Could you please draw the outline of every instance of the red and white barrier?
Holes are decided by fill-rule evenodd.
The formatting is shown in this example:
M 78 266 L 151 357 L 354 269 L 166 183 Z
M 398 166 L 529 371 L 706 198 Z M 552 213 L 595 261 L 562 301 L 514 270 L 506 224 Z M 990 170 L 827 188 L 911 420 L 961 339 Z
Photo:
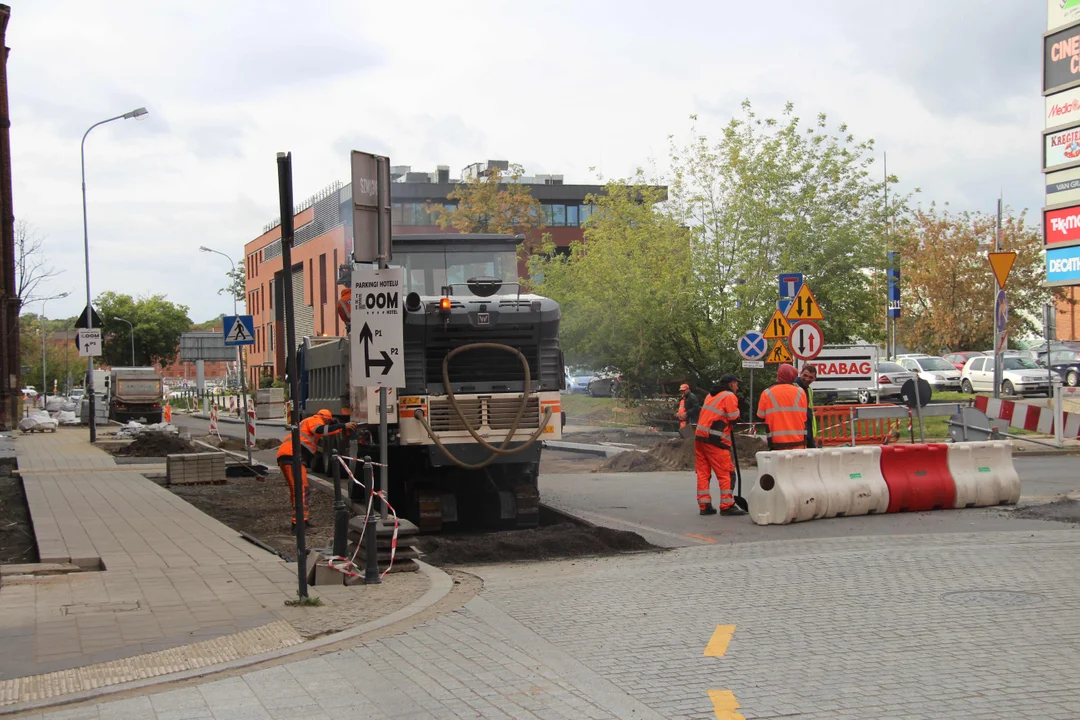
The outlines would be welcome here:
M 249 440 L 249 446 L 252 450 L 256 448 L 256 421 L 255 410 L 253 406 L 249 404 L 247 415 L 247 428 Z
M 215 405 L 211 405 L 210 410 L 210 420 L 209 431 L 210 433 L 219 434 L 219 438 L 220 436 L 218 426 L 218 418 L 217 409 Z
M 995 399 L 980 395 L 975 398 L 975 407 L 992 420 L 1007 420 L 1010 427 L 1050 435 L 1054 434 L 1054 409 L 1012 400 Z M 1080 413 L 1063 413 L 1064 439 L 1080 439 Z M 1076 396 L 1075 388 L 1063 389 L 1063 397 Z

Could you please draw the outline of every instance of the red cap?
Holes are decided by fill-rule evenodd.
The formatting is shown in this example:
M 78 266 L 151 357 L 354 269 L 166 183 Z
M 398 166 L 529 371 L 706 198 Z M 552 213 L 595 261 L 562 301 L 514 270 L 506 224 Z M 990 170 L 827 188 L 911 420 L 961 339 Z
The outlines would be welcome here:
M 690 386 L 688 384 L 684 383 L 679 386 L 680 391 L 685 391 L 690 390 Z

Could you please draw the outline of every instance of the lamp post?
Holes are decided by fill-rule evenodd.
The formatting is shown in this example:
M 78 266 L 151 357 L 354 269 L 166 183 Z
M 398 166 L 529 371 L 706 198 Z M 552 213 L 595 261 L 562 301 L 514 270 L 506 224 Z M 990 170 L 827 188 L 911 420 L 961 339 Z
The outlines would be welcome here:
M 92 329 L 93 315 L 91 299 L 87 207 L 85 161 L 85 146 L 86 138 L 93 129 L 99 126 L 116 120 L 138 118 L 147 115 L 148 111 L 144 106 L 131 111 L 96 123 L 89 127 L 82 138 L 80 149 L 84 238 L 87 315 L 87 329 Z M 96 412 L 93 381 L 93 357 L 88 357 L 87 392 L 89 400 L 89 425 L 91 442 L 96 442 Z
M 248 464 L 252 465 L 251 442 L 248 421 L 248 403 L 245 373 L 242 348 L 237 346 L 237 354 L 238 370 L 242 398 L 243 422 L 245 429 L 245 442 Z M 232 267 L 232 273 L 229 277 L 231 281 L 235 283 L 236 264 L 229 255 L 205 246 L 200 246 L 200 251 L 217 254 L 228 259 Z M 234 311 L 234 316 L 238 316 L 236 295 L 230 283 L 229 292 L 233 299 Z
M 126 323 L 129 325 L 131 342 L 131 354 L 132 358 L 131 363 L 131 367 L 135 367 L 135 356 L 134 335 L 133 324 L 129 321 L 123 318 L 115 317 L 115 319 Z
M 47 401 L 48 391 L 46 375 L 46 344 L 45 313 L 45 306 L 48 300 L 66 298 L 71 292 L 65 292 L 58 295 L 47 297 L 42 299 L 41 329 L 42 337 L 42 408 L 47 409 Z

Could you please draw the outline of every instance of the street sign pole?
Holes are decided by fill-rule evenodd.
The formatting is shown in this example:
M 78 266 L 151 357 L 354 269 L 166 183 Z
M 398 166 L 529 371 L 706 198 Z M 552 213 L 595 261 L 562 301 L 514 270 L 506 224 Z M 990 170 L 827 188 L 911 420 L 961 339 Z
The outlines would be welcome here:
M 293 298 L 291 250 L 294 238 L 293 193 L 291 154 L 279 152 L 277 156 L 283 273 L 283 291 L 286 338 L 285 355 L 292 409 L 290 417 L 292 449 L 293 503 L 296 523 L 298 598 L 308 598 L 306 534 L 304 510 L 304 490 L 302 478 L 298 405 L 299 384 L 297 372 Z
M 995 360 L 994 364 L 993 387 L 993 397 L 996 399 L 1000 398 L 1000 390 L 1002 375 L 1002 356 L 1000 346 L 1000 336 L 997 318 L 998 293 L 1002 288 L 995 275 L 993 284 L 994 290 L 994 341 L 993 356 Z M 1000 197 L 997 203 L 997 216 L 995 230 L 994 248 L 996 252 L 1001 252 L 1001 245 L 1002 202 Z
M 750 418 L 750 435 L 756 435 L 756 427 L 754 411 L 754 369 L 750 368 L 749 397 L 748 401 Z

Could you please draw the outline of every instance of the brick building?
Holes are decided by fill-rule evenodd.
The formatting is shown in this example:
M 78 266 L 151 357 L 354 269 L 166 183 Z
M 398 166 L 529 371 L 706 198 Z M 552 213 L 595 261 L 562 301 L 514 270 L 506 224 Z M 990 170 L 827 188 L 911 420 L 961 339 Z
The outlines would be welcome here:
M 335 310 L 337 267 L 348 262 L 352 251 L 352 215 L 351 186 L 337 182 L 295 207 L 295 233 L 292 253 L 294 311 L 297 339 L 311 335 L 335 336 L 345 332 Z M 261 373 L 283 376 L 285 358 L 281 247 L 279 220 L 265 226 L 261 235 L 245 245 L 246 291 L 246 312 L 254 316 L 256 344 L 248 352 L 249 382 L 255 383 Z M 507 170 L 506 160 L 472 164 L 462 171 L 462 179 L 451 179 L 447 166 L 439 166 L 434 173 L 412 171 L 408 166 L 393 166 L 391 173 L 392 231 L 394 235 L 424 233 L 456 233 L 437 226 L 427 204 L 449 204 L 448 196 L 458 184 L 496 169 Z M 588 195 L 603 192 L 603 185 L 565 185 L 561 175 L 537 175 L 518 179 L 541 204 L 544 220 L 542 232 L 550 234 L 557 246 L 564 248 L 583 237 L 582 226 L 592 209 L 585 201 Z

